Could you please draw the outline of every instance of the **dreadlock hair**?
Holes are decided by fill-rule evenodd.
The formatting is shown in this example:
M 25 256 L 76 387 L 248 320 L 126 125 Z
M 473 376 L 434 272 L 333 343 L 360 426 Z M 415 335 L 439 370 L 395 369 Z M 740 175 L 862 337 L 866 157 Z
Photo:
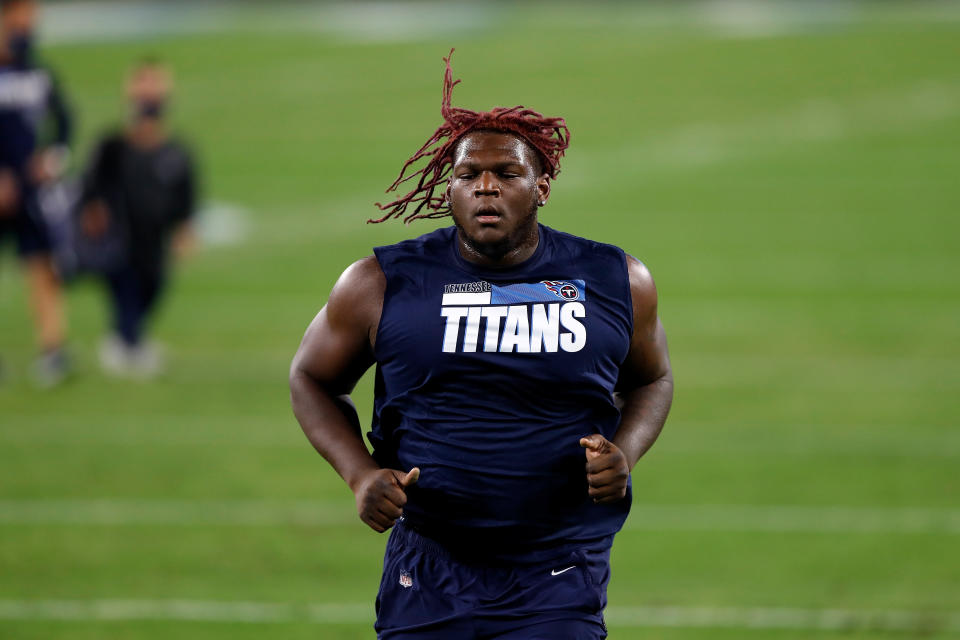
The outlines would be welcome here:
M 520 136 L 537 154 L 544 172 L 554 179 L 560 172 L 559 162 L 569 145 L 570 133 L 563 118 L 548 118 L 521 105 L 509 108 L 497 107 L 489 111 L 479 112 L 451 106 L 453 88 L 462 80 L 453 80 L 450 61 L 454 48 L 450 54 L 443 59 L 446 64 L 441 111 L 444 121 L 420 149 L 404 164 L 398 177 L 385 192 L 393 192 L 401 185 L 416 178 L 416 186 L 406 194 L 387 204 L 376 203 L 377 208 L 387 213 L 378 219 L 369 219 L 367 223 L 380 223 L 392 218 L 402 218 L 406 224 L 421 218 L 438 218 L 450 215 L 451 210 L 443 195 L 435 192 L 446 181 L 453 166 L 453 153 L 458 143 L 466 134 L 481 130 L 499 131 Z M 407 175 L 407 171 L 423 158 L 427 164 Z M 407 210 L 410 206 L 414 207 L 411 213 Z

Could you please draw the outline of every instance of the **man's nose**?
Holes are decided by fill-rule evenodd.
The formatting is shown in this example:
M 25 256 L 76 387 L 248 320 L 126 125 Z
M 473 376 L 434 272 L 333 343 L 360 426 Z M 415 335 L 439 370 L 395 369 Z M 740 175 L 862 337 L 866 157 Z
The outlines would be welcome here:
M 495 175 L 491 172 L 482 172 L 479 177 L 474 193 L 475 197 L 489 196 L 498 197 L 500 196 L 500 186 Z

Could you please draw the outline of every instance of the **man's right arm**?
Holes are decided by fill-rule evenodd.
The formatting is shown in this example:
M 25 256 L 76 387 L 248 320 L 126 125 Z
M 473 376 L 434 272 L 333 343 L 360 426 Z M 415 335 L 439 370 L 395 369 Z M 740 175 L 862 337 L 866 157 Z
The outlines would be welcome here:
M 375 530 L 381 532 L 391 527 L 402 513 L 406 498 L 404 490 L 416 481 L 420 471 L 415 469 L 407 473 L 397 470 L 381 469 L 369 452 L 363 440 L 357 415 L 349 396 L 360 377 L 374 362 L 373 351 L 386 283 L 382 270 L 374 257 L 370 256 L 355 263 L 346 270 L 335 285 L 328 301 L 309 326 L 291 365 L 290 385 L 293 410 L 305 434 L 316 449 L 336 470 L 355 494 L 358 511 L 362 520 Z

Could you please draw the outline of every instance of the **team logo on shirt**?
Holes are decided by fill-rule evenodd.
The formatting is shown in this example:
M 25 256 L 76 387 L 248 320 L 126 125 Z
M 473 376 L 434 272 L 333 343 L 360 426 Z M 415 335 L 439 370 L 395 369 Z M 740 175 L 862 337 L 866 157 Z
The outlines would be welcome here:
M 540 282 L 555 295 L 563 300 L 574 301 L 580 298 L 579 289 L 573 284 L 563 281 L 545 281 Z
M 406 569 L 401 569 L 399 577 L 399 584 L 405 588 L 409 588 L 413 586 L 413 582 L 412 578 L 410 574 Z
M 442 351 L 448 353 L 494 352 L 507 353 L 533 353 L 578 352 L 586 345 L 586 328 L 581 320 L 586 315 L 585 298 L 585 284 L 583 280 L 545 280 L 537 282 L 506 285 L 493 285 L 484 281 L 444 285 L 441 307 L 441 316 L 446 319 Z

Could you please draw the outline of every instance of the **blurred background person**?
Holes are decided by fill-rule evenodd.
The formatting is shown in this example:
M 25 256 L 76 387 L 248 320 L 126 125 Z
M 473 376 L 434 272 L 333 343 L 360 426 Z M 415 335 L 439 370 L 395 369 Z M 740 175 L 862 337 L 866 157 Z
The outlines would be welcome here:
M 34 375 L 40 386 L 54 386 L 63 380 L 69 372 L 69 361 L 64 348 L 66 326 L 60 280 L 54 267 L 51 237 L 37 202 L 38 189 L 61 175 L 67 161 L 71 129 L 71 118 L 52 72 L 34 61 L 33 46 L 38 7 L 34 0 L 0 0 L 0 241 L 15 236 L 18 254 L 23 264 L 40 354 L 34 365 Z
M 146 326 L 164 290 L 168 272 L 170 250 L 179 255 L 187 254 L 194 243 L 191 221 L 195 204 L 195 178 L 193 161 L 187 149 L 169 133 L 164 117 L 168 106 L 172 89 L 172 74 L 165 64 L 154 58 L 144 58 L 133 67 L 126 80 L 126 93 L 130 110 L 128 123 L 123 130 L 108 132 L 96 145 L 84 176 L 80 220 L 82 242 L 97 243 L 104 249 L 105 258 L 99 266 L 106 285 L 112 308 L 112 333 L 102 341 L 99 352 L 101 366 L 108 373 L 150 378 L 163 370 L 162 353 L 158 346 L 145 339 Z

